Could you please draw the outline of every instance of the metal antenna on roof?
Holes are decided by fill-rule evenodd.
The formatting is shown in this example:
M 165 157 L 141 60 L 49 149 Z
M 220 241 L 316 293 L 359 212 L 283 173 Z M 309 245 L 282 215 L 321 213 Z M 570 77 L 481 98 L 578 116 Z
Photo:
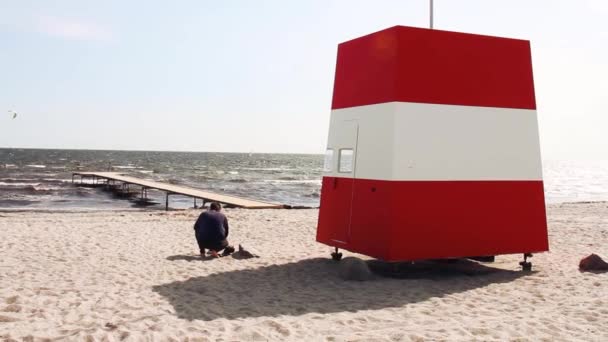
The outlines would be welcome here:
M 430 29 L 433 29 L 433 0 L 430 0 Z

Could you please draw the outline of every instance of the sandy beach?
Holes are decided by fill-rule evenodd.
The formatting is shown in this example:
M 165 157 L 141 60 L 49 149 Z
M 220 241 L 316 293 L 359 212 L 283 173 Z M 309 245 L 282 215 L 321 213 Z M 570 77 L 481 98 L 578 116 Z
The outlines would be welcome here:
M 232 258 L 200 259 L 191 227 L 200 210 L 128 212 L 119 211 L 38 213 L 34 212 L 0 212 L 0 339 L 36 341 L 60 339 L 80 341 L 286 341 L 430 341 L 443 340 L 466 341 L 608 340 L 608 274 L 580 273 L 577 261 L 593 252 L 608 259 L 608 203 L 550 204 L 548 211 L 551 251 L 533 256 L 533 273 L 519 272 L 520 255 L 498 256 L 496 262 L 484 266 L 493 272 L 481 274 L 445 275 L 439 270 L 404 279 L 377 276 L 367 281 L 346 281 L 339 276 L 341 264 L 329 259 L 330 247 L 314 242 L 318 210 L 225 210 L 231 224 L 230 242 L 248 246 L 261 257 L 248 259 Z M 345 256 L 365 257 L 346 252 Z

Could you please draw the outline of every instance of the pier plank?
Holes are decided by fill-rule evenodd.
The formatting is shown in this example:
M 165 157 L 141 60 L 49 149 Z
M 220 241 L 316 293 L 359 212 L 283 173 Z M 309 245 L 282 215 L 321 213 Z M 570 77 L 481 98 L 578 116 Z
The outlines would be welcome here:
M 74 172 L 73 175 L 83 177 L 94 177 L 104 179 L 117 181 L 129 184 L 139 185 L 145 188 L 154 189 L 164 191 L 169 195 L 174 194 L 187 196 L 204 200 L 218 202 L 232 206 L 241 208 L 254 209 L 273 209 L 284 208 L 285 206 L 281 204 L 254 200 L 235 196 L 219 194 L 206 191 L 194 188 L 164 183 L 125 175 L 115 172 Z

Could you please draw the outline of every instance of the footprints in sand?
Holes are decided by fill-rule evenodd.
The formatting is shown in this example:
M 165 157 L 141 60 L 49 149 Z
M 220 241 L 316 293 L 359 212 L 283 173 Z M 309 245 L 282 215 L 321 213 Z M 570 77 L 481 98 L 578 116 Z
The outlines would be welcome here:
M 22 306 L 18 304 L 19 296 L 15 295 L 9 297 L 5 299 L 6 306 L 1 310 L 4 313 L 9 313 L 7 315 L 0 313 L 0 321 L 5 323 L 10 322 L 15 322 L 20 320 L 20 318 L 14 316 L 9 314 L 18 314 L 23 310 Z
M 237 325 L 231 330 L 236 336 L 238 340 L 245 341 L 256 341 L 279 340 L 289 339 L 293 334 L 288 325 L 280 323 L 278 320 L 265 320 L 256 324 L 246 325 Z
M 19 296 L 18 295 L 14 295 L 9 297 L 5 299 L 6 304 L 15 304 L 19 300 Z
M 20 320 L 19 318 L 3 315 L 0 314 L 0 323 L 15 322 Z
M 21 312 L 22 308 L 20 305 L 16 304 L 9 304 L 9 305 L 5 307 L 2 311 L 7 312 L 11 312 L 16 313 Z
M 328 265 L 338 266 L 328 259 L 330 250 L 314 240 L 316 218 L 315 211 L 234 211 L 227 212 L 234 229 L 232 241 L 246 241 L 262 253 L 262 258 L 245 260 L 222 259 L 211 262 L 170 261 L 166 258 L 173 255 L 189 255 L 197 251 L 191 226 L 197 215 L 186 212 L 150 216 L 146 213 L 135 213 L 122 216 L 111 213 L 17 215 L 1 219 L 0 226 L 6 241 L 0 247 L 2 255 L 0 285 L 0 340 L 37 340 L 50 339 L 84 341 L 192 340 L 196 336 L 200 341 L 347 340 L 525 340 L 558 339 L 585 340 L 584 336 L 597 336 L 599 341 L 608 339 L 608 302 L 603 279 L 593 274 L 581 275 L 572 263 L 564 261 L 596 239 L 597 225 L 586 228 L 569 219 L 567 226 L 551 225 L 552 253 L 534 256 L 539 272 L 522 278 L 481 280 L 475 277 L 445 281 L 424 279 L 416 280 L 375 279 L 367 282 L 345 282 Z M 496 264 L 504 268 L 516 266 L 521 256 L 502 257 Z M 571 241 L 576 234 L 584 242 Z M 155 290 L 162 286 L 166 292 Z

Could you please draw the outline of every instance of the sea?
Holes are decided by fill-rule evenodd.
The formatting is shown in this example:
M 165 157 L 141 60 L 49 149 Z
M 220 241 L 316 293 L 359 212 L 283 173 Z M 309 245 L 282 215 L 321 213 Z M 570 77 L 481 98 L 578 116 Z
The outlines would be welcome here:
M 93 188 L 72 183 L 72 173 L 80 171 L 115 171 L 142 178 L 197 188 L 213 192 L 297 206 L 314 207 L 319 205 L 323 155 L 298 154 L 230 153 L 78 150 L 34 149 L 5 149 L 0 149 L 0 210 L 142 210 L 141 203 L 116 197 L 102 188 Z M 543 161 L 545 197 L 548 203 L 600 201 L 608 201 L 608 161 L 549 161 Z M 147 209 L 164 209 L 164 196 L 162 192 L 149 190 L 148 196 L 153 202 Z M 176 195 L 171 197 L 170 204 L 171 208 L 186 208 L 194 206 L 191 198 Z

